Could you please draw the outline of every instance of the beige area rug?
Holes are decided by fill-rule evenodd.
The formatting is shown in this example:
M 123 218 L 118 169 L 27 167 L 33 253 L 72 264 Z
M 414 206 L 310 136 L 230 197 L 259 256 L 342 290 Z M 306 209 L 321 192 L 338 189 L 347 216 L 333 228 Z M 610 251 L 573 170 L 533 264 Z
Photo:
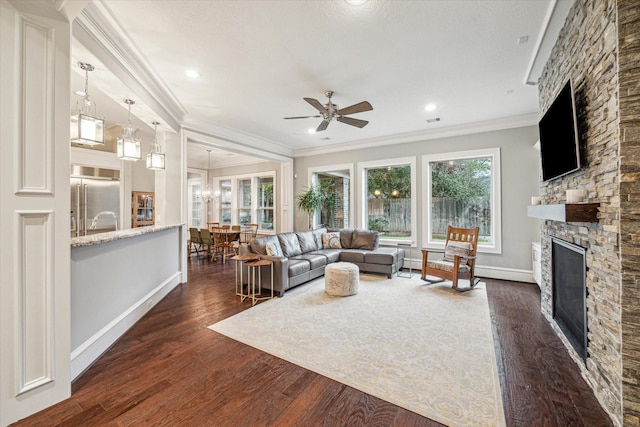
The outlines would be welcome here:
M 426 285 L 415 273 L 412 279 L 360 274 L 359 294 L 347 297 L 331 297 L 324 292 L 324 277 L 287 292 L 284 297 L 267 301 L 208 327 L 215 331 L 268 353 L 449 426 L 505 426 L 486 291 L 482 282 L 472 292 L 458 293 L 445 284 Z

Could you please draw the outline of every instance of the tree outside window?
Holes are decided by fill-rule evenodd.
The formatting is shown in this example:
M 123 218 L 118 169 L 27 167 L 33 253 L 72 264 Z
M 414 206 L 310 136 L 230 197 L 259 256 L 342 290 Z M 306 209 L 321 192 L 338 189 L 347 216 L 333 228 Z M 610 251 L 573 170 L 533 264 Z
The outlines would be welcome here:
M 381 237 L 390 238 L 407 239 L 411 238 L 412 229 L 411 222 L 412 200 L 411 165 L 397 165 L 371 168 L 366 168 L 367 201 L 366 205 L 367 213 L 367 229 L 378 231 Z
M 448 225 L 465 228 L 472 228 L 478 226 L 480 229 L 479 242 L 492 243 L 491 190 L 491 157 L 474 159 L 463 159 L 435 162 L 431 162 L 431 215 L 432 221 L 431 236 L 432 240 L 445 240 Z
M 501 237 L 500 148 L 485 148 L 476 150 L 428 155 L 422 156 L 423 172 L 423 186 L 426 196 L 423 200 L 423 212 L 425 212 L 423 226 L 423 244 L 444 244 L 447 226 L 466 228 L 479 227 L 478 250 L 487 253 L 501 253 Z

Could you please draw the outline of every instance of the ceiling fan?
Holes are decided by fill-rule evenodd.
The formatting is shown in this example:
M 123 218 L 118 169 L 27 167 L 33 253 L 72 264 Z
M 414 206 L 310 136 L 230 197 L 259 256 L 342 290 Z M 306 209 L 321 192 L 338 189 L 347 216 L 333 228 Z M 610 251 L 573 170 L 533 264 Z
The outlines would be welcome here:
M 286 117 L 284 119 L 322 118 L 324 118 L 316 130 L 316 132 L 324 131 L 332 120 L 336 120 L 340 122 L 361 128 L 367 125 L 368 121 L 353 118 L 344 116 L 352 114 L 373 110 L 373 108 L 369 102 L 365 101 L 340 109 L 337 105 L 331 102 L 331 98 L 335 92 L 326 90 L 324 93 L 328 98 L 328 103 L 323 106 L 318 100 L 311 98 L 302 98 L 319 111 L 320 115 L 308 116 Z

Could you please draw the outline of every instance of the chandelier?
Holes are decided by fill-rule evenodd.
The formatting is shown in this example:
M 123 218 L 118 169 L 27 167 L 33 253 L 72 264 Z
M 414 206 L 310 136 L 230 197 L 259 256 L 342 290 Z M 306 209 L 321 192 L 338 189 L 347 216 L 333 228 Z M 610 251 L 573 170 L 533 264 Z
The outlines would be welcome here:
M 152 123 L 154 126 L 154 141 L 151 147 L 150 151 L 146 156 L 146 165 L 147 169 L 156 170 L 165 170 L 165 154 L 161 150 L 160 145 L 157 140 L 157 125 L 161 123 L 154 121 Z
M 123 133 L 121 137 L 117 139 L 117 157 L 122 160 L 133 161 L 141 160 L 141 148 L 140 150 L 141 143 L 140 139 L 135 136 L 136 131 L 131 124 L 131 106 L 136 102 L 130 99 L 125 99 L 124 101 L 128 106 L 128 124 L 123 127 Z
M 212 191 L 211 186 L 207 183 L 205 190 L 201 194 L 200 199 L 206 203 L 214 202 L 212 203 L 218 203 L 220 198 L 220 191 Z M 207 175 L 210 169 L 210 163 L 211 149 L 208 149 L 208 164 Z
M 82 99 L 78 100 L 76 104 L 76 113 L 71 116 L 70 129 L 71 142 L 74 143 L 93 146 L 100 145 L 104 145 L 104 119 L 96 117 L 96 104 L 89 98 L 88 85 L 88 78 L 89 72 L 95 70 L 91 64 L 80 62 L 78 64 L 85 72 L 85 87 L 84 92 L 77 91 L 76 94 L 81 95 Z

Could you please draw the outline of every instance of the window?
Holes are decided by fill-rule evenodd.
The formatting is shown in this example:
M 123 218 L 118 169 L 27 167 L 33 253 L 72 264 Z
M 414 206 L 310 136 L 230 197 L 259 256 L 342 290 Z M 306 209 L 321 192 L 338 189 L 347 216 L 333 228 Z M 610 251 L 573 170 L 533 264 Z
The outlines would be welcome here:
M 238 216 L 240 224 L 248 224 L 252 223 L 251 218 L 251 194 L 252 188 L 251 183 L 251 179 L 238 179 L 238 192 L 237 190 L 238 198 Z
M 189 210 L 189 227 L 201 228 L 203 223 L 202 219 L 203 215 L 202 208 L 202 204 L 200 196 L 201 189 L 201 185 L 200 178 L 196 180 L 189 180 L 189 197 L 190 201 Z
M 220 196 L 214 221 L 218 221 L 222 225 L 259 224 L 259 231 L 275 231 L 275 202 L 274 195 L 275 171 L 270 171 L 246 175 L 227 176 L 214 178 L 214 187 L 219 190 Z
M 333 228 L 350 228 L 353 222 L 351 204 L 352 206 L 352 188 L 353 164 L 344 164 L 309 169 L 310 177 L 310 185 L 317 187 L 322 191 L 325 196 L 322 209 L 314 214 L 314 228 L 326 227 Z
M 415 216 L 416 207 L 415 196 L 415 158 L 405 158 L 363 163 L 358 165 L 363 184 L 362 193 L 363 212 L 362 223 L 363 228 L 378 231 L 381 239 L 390 243 L 394 241 L 409 242 L 415 241 L 415 225 L 412 220 Z
M 423 205 L 426 221 L 424 225 L 424 242 L 437 245 L 444 243 L 447 225 L 466 228 L 479 227 L 478 251 L 501 253 L 500 212 L 500 168 L 499 148 L 443 154 L 423 156 L 424 183 L 427 195 L 424 199 Z
M 232 201 L 231 194 L 231 180 L 221 180 L 219 189 L 220 193 L 220 225 L 231 225 L 231 213 L 232 209 L 231 202 Z
M 258 217 L 259 230 L 274 230 L 274 177 L 258 177 L 258 198 L 257 219 Z

